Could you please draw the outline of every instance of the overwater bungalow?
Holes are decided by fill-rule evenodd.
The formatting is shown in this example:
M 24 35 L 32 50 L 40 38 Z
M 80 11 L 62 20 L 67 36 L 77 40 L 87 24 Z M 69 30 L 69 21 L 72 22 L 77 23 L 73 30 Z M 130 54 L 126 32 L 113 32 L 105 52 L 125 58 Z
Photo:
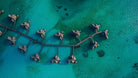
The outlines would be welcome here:
M 29 29 L 30 24 L 30 20 L 29 22 L 25 22 L 19 26 L 23 27 L 25 29 Z
M 19 15 L 12 14 L 11 16 L 9 13 L 8 18 L 9 16 L 10 21 L 15 22 L 16 22 L 16 21 L 19 17 Z
M 74 55 L 73 55 L 69 56 L 69 58 L 67 60 L 68 63 L 77 63 L 77 61 Z
M 42 30 L 42 29 L 38 31 L 35 33 L 39 35 L 43 38 L 45 36 L 46 30 Z
M 72 30 L 72 34 L 77 38 L 80 36 L 81 32 L 82 31 L 76 30 Z
M 0 31 L 0 35 L 1 37 L 3 33 L 1 32 L 3 31 Z
M 92 49 L 97 48 L 99 46 L 98 42 L 94 41 L 92 41 L 91 46 Z
M 1 10 L 0 13 L 0 15 L 4 13 L 4 10 Z
M 27 46 L 23 45 L 25 46 L 19 46 L 18 49 L 24 54 L 25 54 L 27 50 Z
M 30 59 L 37 62 L 40 62 L 40 59 L 39 54 L 35 54 L 31 56 Z
M 53 56 L 55 57 L 51 59 L 51 63 L 61 63 L 61 61 L 58 55 L 55 55 L 57 56 Z
M 108 34 L 109 36 L 108 31 L 109 30 L 106 30 L 101 33 L 102 35 L 102 37 L 103 35 L 105 39 L 108 39 Z
M 11 45 L 15 45 L 16 39 L 15 37 L 9 37 L 7 38 L 9 42 Z
M 55 37 L 61 40 L 63 40 L 63 38 L 64 32 L 59 32 L 53 35 L 55 36 Z
M 92 29 L 97 32 L 99 30 L 100 26 L 100 25 L 95 24 L 91 24 L 90 27 Z

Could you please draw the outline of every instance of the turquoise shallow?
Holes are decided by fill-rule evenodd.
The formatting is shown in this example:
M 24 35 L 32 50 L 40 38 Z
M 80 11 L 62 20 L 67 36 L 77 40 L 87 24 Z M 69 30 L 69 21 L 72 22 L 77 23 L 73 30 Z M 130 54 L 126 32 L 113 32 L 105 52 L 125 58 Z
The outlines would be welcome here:
M 31 43 L 27 52 L 24 56 L 18 49 L 18 45 L 26 45 L 29 40 L 21 35 L 15 46 L 11 46 L 7 41 L 7 36 L 17 36 L 16 32 L 9 31 L 4 35 L 0 39 L 0 78 L 138 78 L 138 67 L 134 66 L 135 63 L 138 63 L 138 0 L 0 0 L 0 10 L 5 10 L 4 14 L 0 15 L 0 24 L 2 24 L 11 27 L 12 23 L 7 20 L 8 14 L 16 14 L 20 15 L 15 28 L 21 32 L 26 33 L 20 28 L 20 24 L 26 21 L 31 21 L 30 28 L 29 36 L 35 39 L 38 37 L 35 34 L 35 32 L 40 29 L 45 29 L 47 30 L 46 34 L 46 38 L 43 43 L 50 44 L 60 44 L 59 40 L 53 37 L 54 34 L 60 31 L 65 31 L 65 39 L 63 40 L 63 44 L 74 44 L 78 42 L 78 40 L 70 37 L 68 33 L 73 29 L 77 29 L 82 31 L 80 39 L 84 39 L 87 36 L 94 33 L 87 27 L 91 24 L 100 24 L 100 32 L 108 28 L 109 34 L 109 39 L 105 40 L 97 36 L 94 39 L 99 42 L 99 46 L 93 50 L 89 49 L 88 46 L 90 42 L 88 41 L 82 44 L 80 48 L 75 48 L 75 55 L 78 61 L 78 64 L 66 64 L 66 60 L 72 51 L 72 49 L 68 47 L 59 47 L 59 55 L 62 61 L 62 64 L 50 64 L 50 60 L 56 53 L 56 47 L 45 47 L 40 55 L 41 60 L 40 64 L 30 60 L 30 56 L 33 54 L 38 53 L 41 47 L 40 45 Z M 98 52 L 103 52 L 103 56 L 99 56 Z M 0 28 L 1 31 L 4 31 L 4 29 Z

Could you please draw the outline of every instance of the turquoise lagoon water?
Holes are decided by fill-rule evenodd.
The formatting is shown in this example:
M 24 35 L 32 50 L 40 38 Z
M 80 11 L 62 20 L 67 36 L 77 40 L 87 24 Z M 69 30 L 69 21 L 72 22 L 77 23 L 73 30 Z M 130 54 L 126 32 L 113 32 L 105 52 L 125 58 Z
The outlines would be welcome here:
M 100 31 L 107 29 L 109 30 L 109 39 L 107 40 L 102 39 L 97 36 L 94 39 L 98 41 L 100 45 L 99 47 L 93 50 L 88 49 L 89 41 L 82 44 L 80 48 L 75 48 L 75 56 L 77 57 L 78 63 L 76 64 L 68 64 L 65 62 L 67 57 L 71 54 L 71 48 L 63 47 L 59 48 L 59 55 L 62 60 L 62 64 L 50 64 L 49 60 L 56 54 L 56 47 L 45 47 L 42 52 L 40 56 L 42 62 L 38 63 L 34 62 L 29 59 L 32 54 L 39 52 L 41 46 L 37 44 L 34 45 L 32 42 L 29 47 L 28 52 L 25 56 L 19 52 L 17 48 L 20 45 L 26 45 L 29 40 L 21 36 L 17 42 L 16 46 L 11 46 L 7 43 L 6 38 L 8 36 L 17 36 L 17 34 L 13 32 L 9 31 L 5 35 L 0 38 L 0 78 L 138 78 L 138 73 L 137 69 L 133 68 L 134 63 L 138 63 L 138 14 L 137 16 L 138 10 L 138 0 L 121 0 L 123 1 L 117 0 L 0 0 L 0 10 L 4 9 L 5 13 L 0 16 L 0 23 L 6 25 L 11 26 L 12 24 L 7 19 L 7 15 L 15 13 L 21 15 L 17 22 L 16 28 L 24 33 L 26 32 L 19 28 L 20 24 L 26 21 L 31 21 L 29 36 L 30 36 L 36 39 L 35 32 L 39 29 L 47 29 L 46 38 L 45 43 L 50 44 L 58 44 L 61 42 L 53 37 L 53 34 L 59 31 L 65 31 L 65 38 L 63 42 L 65 44 L 74 44 L 79 41 L 75 39 L 71 38 L 68 34 L 72 29 L 78 29 L 82 31 L 81 38 L 82 39 L 93 33 L 87 27 L 92 23 L 101 25 Z M 105 53 L 104 57 L 99 57 L 97 53 L 99 51 L 104 51 Z

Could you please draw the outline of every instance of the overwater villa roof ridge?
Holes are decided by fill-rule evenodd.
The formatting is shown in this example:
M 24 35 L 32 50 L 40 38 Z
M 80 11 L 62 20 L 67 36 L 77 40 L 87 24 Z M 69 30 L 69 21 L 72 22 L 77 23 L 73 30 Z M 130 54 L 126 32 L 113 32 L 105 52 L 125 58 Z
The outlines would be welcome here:
M 51 59 L 51 63 L 61 63 L 61 61 L 58 55 L 56 55 Z
M 77 30 L 72 30 L 72 33 L 76 38 L 80 36 L 81 35 L 81 31 Z
M 1 37 L 3 33 L 4 32 L 0 31 L 0 35 Z
M 73 55 L 72 55 L 68 57 L 67 62 L 68 63 L 77 63 L 76 57 Z
M 27 51 L 27 46 L 23 45 L 25 46 L 19 46 L 18 48 L 24 55 Z
M 38 31 L 36 31 L 36 34 L 41 36 L 42 39 L 45 35 L 46 31 L 46 29 L 42 29 Z
M 62 31 L 60 32 L 59 32 L 55 34 L 54 33 L 54 37 L 59 38 L 57 39 L 63 40 L 64 34 L 64 32 Z
M 15 37 L 10 37 L 8 36 L 7 38 L 8 40 L 11 45 L 15 45 L 16 39 Z
M 14 14 L 10 15 L 10 13 L 8 16 L 11 22 L 15 23 L 16 21 L 19 17 L 19 15 Z
M 103 35 L 105 39 L 108 39 L 108 34 L 109 36 L 108 30 L 106 30 L 102 32 L 102 36 Z
M 90 27 L 92 29 L 97 32 L 99 30 L 100 26 L 100 25 L 95 24 L 91 24 Z
M 0 13 L 0 15 L 4 13 L 4 10 L 1 10 Z
M 39 54 L 35 53 L 37 54 L 35 54 L 31 56 L 30 57 L 31 60 L 38 62 L 40 62 L 40 59 Z
M 92 49 L 97 48 L 99 45 L 97 41 L 92 41 L 91 46 Z
M 25 29 L 29 30 L 30 24 L 32 22 L 29 21 L 25 21 L 27 22 L 22 23 L 20 26 Z

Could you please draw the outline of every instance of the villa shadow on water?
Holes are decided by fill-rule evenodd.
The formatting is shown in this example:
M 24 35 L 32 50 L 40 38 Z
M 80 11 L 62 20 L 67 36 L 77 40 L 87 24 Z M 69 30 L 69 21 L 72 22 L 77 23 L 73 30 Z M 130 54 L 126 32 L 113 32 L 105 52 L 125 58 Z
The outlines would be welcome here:
M 136 33 L 136 35 L 134 37 L 134 41 L 137 45 L 138 43 L 138 33 Z

